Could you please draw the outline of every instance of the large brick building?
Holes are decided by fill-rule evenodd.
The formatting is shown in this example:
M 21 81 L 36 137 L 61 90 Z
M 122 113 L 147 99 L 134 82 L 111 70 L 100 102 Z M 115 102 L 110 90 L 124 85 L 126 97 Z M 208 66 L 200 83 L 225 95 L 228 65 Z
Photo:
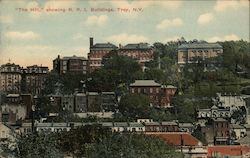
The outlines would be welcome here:
M 148 45 L 150 44 L 144 43 L 140 43 L 128 44 L 124 46 L 119 45 L 119 48 L 113 44 L 111 43 L 98 43 L 94 44 L 94 42 L 93 38 L 90 38 L 90 52 L 88 53 L 89 67 L 90 72 L 96 69 L 96 68 L 100 68 L 102 65 L 102 61 L 103 57 L 112 51 L 115 50 L 117 51 L 118 55 L 131 57 L 132 58 L 136 60 L 141 66 L 143 68 L 145 64 L 145 62 L 147 62 L 153 59 L 153 48 Z
M 25 83 L 25 91 L 34 95 L 42 94 L 41 93 L 41 92 L 44 87 L 45 78 L 49 71 L 48 67 L 44 66 L 40 66 L 34 65 L 32 66 L 27 66 L 27 68 L 25 69 L 23 69 L 23 74 L 22 76 Z
M 123 56 L 127 56 L 132 58 L 136 60 L 142 67 L 146 64 L 144 63 L 151 61 L 149 60 L 153 60 L 153 48 L 148 45 L 150 44 L 146 43 L 138 43 L 134 44 L 128 44 L 123 47 L 121 46 L 119 47 L 118 54 Z
M 172 97 L 175 93 L 177 89 L 176 87 L 169 85 L 167 86 L 157 83 L 153 80 L 136 80 L 134 83 L 130 84 L 130 93 L 135 94 L 143 94 L 147 95 L 150 99 L 150 103 L 152 106 L 161 107 L 169 107 L 170 105 L 171 99 Z
M 222 46 L 217 43 L 201 43 L 197 42 L 195 43 L 191 43 L 183 44 L 178 47 L 178 64 L 183 64 L 192 63 L 196 62 L 197 58 L 204 60 L 207 58 L 210 58 L 215 57 L 223 53 L 223 49 Z
M 89 67 L 89 71 L 91 72 L 96 69 L 101 67 L 102 65 L 102 61 L 103 57 L 109 53 L 109 52 L 113 50 L 117 50 L 118 48 L 118 47 L 111 43 L 98 43 L 94 44 L 94 39 L 92 38 L 90 38 L 90 48 L 89 48 L 90 50 L 88 54 Z
M 0 69 L 0 91 L 2 91 L 8 93 L 20 93 L 21 82 L 21 78 L 22 70 L 20 66 L 13 63 L 9 63 L 2 65 Z
M 80 57 L 73 55 L 75 56 L 67 57 L 60 58 L 59 54 L 57 58 L 53 60 L 53 70 L 60 74 L 64 74 L 68 72 L 77 73 L 81 73 L 86 74 L 87 70 L 87 68 L 88 60 L 84 57 Z

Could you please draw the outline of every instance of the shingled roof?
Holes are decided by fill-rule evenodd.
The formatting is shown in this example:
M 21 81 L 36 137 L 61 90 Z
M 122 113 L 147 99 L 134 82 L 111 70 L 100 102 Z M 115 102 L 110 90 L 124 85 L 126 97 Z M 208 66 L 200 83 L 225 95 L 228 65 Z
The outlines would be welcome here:
M 129 85 L 132 86 L 161 86 L 161 84 L 157 83 L 153 80 L 135 80 L 135 82 Z

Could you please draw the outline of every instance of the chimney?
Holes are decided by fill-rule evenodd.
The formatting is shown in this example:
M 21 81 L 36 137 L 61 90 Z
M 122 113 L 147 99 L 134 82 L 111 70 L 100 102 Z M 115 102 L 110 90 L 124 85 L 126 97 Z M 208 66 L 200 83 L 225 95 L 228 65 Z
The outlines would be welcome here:
M 93 37 L 90 37 L 90 48 L 94 47 L 93 46 Z

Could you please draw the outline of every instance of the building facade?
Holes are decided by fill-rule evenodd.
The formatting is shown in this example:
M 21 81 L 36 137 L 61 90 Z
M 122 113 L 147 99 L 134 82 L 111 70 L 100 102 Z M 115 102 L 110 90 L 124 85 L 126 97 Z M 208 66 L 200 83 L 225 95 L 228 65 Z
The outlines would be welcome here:
M 80 57 L 73 55 L 75 56 L 69 57 L 65 57 L 61 58 L 58 54 L 58 56 L 57 58 L 53 60 L 53 70 L 59 74 L 61 75 L 69 72 L 70 73 L 79 73 L 86 74 L 87 70 L 88 60 L 84 57 Z
M 171 102 L 171 99 L 175 93 L 177 89 L 176 87 L 169 85 L 167 86 L 157 83 L 153 80 L 135 80 L 135 82 L 131 84 L 130 85 L 130 93 L 135 94 L 143 94 L 148 96 L 149 97 L 151 106 L 162 107 L 169 107 Z
M 91 36 L 90 41 L 90 50 L 88 54 L 89 66 L 89 71 L 92 72 L 96 69 L 101 67 L 102 65 L 102 61 L 103 57 L 109 53 L 113 50 L 117 50 L 118 48 L 118 47 L 111 43 L 98 43 L 94 44 L 94 40 Z
M 204 60 L 208 58 L 216 57 L 224 52 L 222 46 L 217 43 L 203 43 L 195 42 L 197 43 L 193 43 L 183 44 L 178 47 L 178 64 L 180 64 L 195 63 L 197 60 L 197 58 Z
M 150 44 L 146 43 L 137 43 L 133 44 L 128 44 L 123 47 L 121 45 L 118 50 L 118 55 L 127 56 L 132 58 L 136 60 L 141 66 L 142 67 L 144 67 L 146 62 L 153 60 L 153 48 L 148 45 Z
M 0 69 L 0 91 L 7 93 L 20 93 L 21 89 L 21 78 L 22 70 L 20 66 L 13 63 L 8 63 L 3 65 L 2 65 Z
M 131 57 L 132 58 L 136 60 L 141 66 L 143 69 L 144 67 L 146 62 L 148 62 L 151 60 L 153 60 L 153 48 L 147 43 L 140 43 L 128 44 L 124 46 L 120 45 L 118 47 L 115 45 L 111 43 L 98 43 L 94 44 L 94 42 L 93 38 L 90 38 L 90 50 L 88 54 L 89 66 L 89 71 L 91 72 L 100 67 L 103 66 L 102 61 L 103 57 L 112 51 L 117 51 L 118 55 Z
M 40 66 L 35 65 L 31 66 L 27 66 L 27 68 L 25 69 L 23 69 L 23 74 L 22 76 L 24 80 L 25 84 L 25 88 L 24 88 L 26 93 L 30 93 L 34 95 L 39 95 L 45 87 L 44 82 L 45 84 L 46 75 L 47 75 L 49 71 L 48 67 L 44 66 Z

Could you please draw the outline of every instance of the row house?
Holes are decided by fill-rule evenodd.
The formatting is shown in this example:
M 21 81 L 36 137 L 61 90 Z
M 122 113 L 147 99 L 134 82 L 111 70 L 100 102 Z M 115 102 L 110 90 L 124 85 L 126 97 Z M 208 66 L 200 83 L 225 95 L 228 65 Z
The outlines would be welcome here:
M 21 82 L 22 68 L 20 66 L 13 63 L 9 63 L 2 65 L 0 68 L 0 91 L 2 91 L 8 93 L 20 93 L 21 89 Z
M 177 88 L 171 85 L 166 86 L 155 82 L 154 80 L 135 80 L 135 82 L 131 84 L 130 85 L 130 93 L 135 94 L 143 94 L 148 96 L 149 97 L 151 106 L 162 107 L 170 107 L 172 97 L 173 97 L 177 89 Z
M 74 55 L 70 57 L 63 57 L 61 58 L 59 54 L 57 58 L 53 60 L 53 70 L 59 74 L 61 75 L 67 73 L 79 73 L 86 74 L 87 72 L 88 60 L 84 57 L 79 57 Z
M 89 92 L 85 93 L 77 93 L 69 95 L 51 95 L 47 97 L 50 97 L 51 104 L 54 108 L 66 110 L 76 113 L 91 112 L 104 112 L 111 111 L 116 105 L 116 97 L 114 92 L 99 92 L 101 93 L 93 92 Z
M 35 130 L 38 132 L 55 132 L 66 131 L 70 131 L 71 127 L 72 126 L 68 123 L 55 123 L 51 122 L 53 123 L 37 123 L 33 126 L 35 126 Z
M 25 83 L 25 86 L 24 91 L 30 93 L 34 95 L 39 95 L 45 87 L 45 80 L 47 75 L 49 71 L 48 67 L 44 66 L 32 65 L 34 66 L 27 66 L 27 68 L 25 69 L 23 69 L 22 77 Z
M 180 64 L 195 63 L 197 59 L 198 58 L 204 60 L 208 58 L 216 57 L 222 54 L 223 53 L 223 49 L 222 46 L 217 43 L 204 43 L 194 42 L 196 43 L 191 43 L 183 44 L 178 47 L 178 64 Z
M 179 127 L 177 123 L 175 122 L 146 122 L 144 123 L 143 123 L 145 127 L 145 132 L 175 132 L 179 131 Z

